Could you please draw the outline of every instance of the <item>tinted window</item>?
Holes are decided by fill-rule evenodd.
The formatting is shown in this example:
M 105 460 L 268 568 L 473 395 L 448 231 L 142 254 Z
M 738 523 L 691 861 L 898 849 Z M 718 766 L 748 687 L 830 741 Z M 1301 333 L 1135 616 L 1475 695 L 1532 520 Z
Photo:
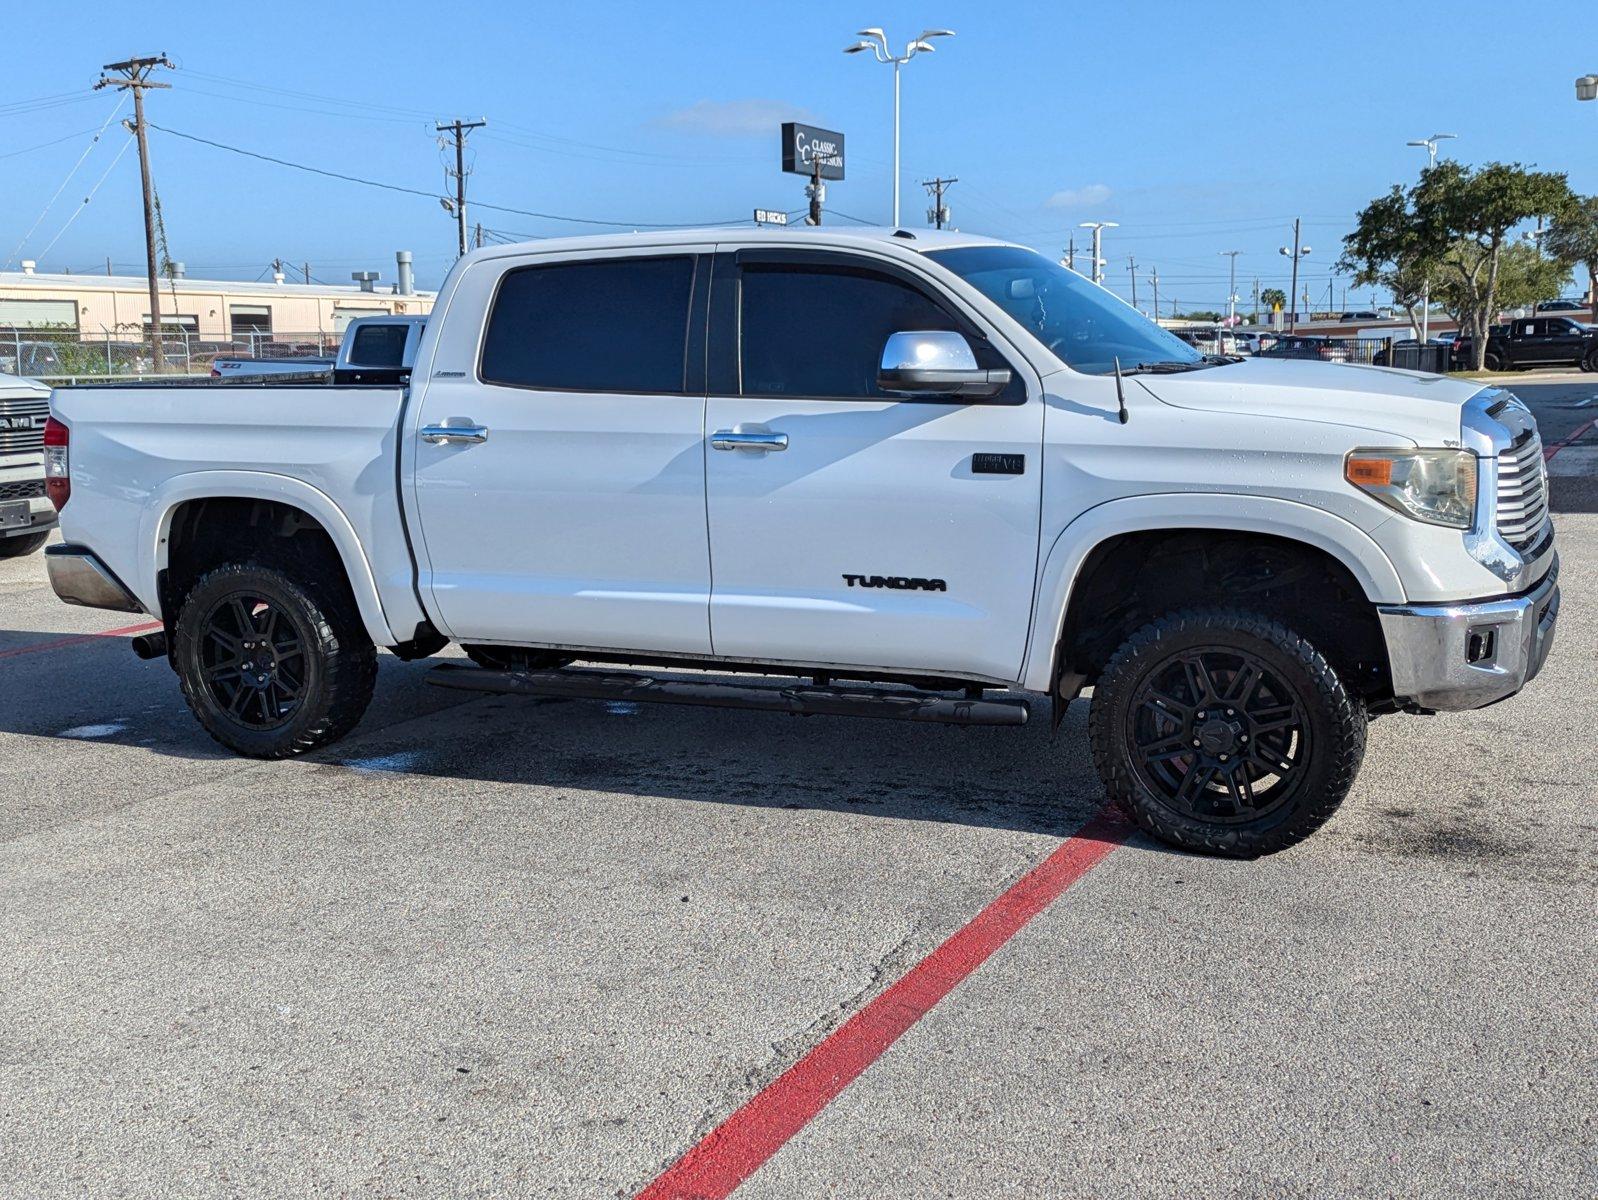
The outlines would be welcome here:
M 916 288 L 879 273 L 846 267 L 747 264 L 742 271 L 740 330 L 742 392 L 747 395 L 903 399 L 878 389 L 876 379 L 886 341 L 890 333 L 929 330 L 959 330 L 959 324 L 938 305 Z
M 506 273 L 493 306 L 483 348 L 481 374 L 486 382 L 538 388 L 603 392 L 683 393 L 694 259 L 685 257 L 622 259 L 521 268 Z
M 405 325 L 375 323 L 357 326 L 351 345 L 349 360 L 352 365 L 376 367 L 399 367 L 403 365 L 404 353 L 409 327 Z
M 954 272 L 983 293 L 1032 334 L 1060 360 L 1081 372 L 1099 374 L 1111 372 L 1117 358 L 1125 370 L 1140 364 L 1162 362 L 1197 363 L 1203 360 L 1199 353 L 1100 286 L 1033 251 L 1014 246 L 979 246 L 928 252 L 927 257 Z

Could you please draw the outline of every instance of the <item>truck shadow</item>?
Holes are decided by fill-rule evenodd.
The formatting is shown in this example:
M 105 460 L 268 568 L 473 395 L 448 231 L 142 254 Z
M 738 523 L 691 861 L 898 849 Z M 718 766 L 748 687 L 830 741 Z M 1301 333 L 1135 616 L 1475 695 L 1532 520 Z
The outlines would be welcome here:
M 597 803 L 607 795 L 848 813 L 1066 837 L 1103 806 L 1103 793 L 1087 749 L 1085 702 L 1074 704 L 1058 732 L 1050 728 L 1047 702 L 1035 697 L 1033 721 L 1021 729 L 946 727 L 861 718 L 793 716 L 681 706 L 477 695 L 427 686 L 428 662 L 404 664 L 384 655 L 373 708 L 348 739 L 301 759 L 264 763 L 235 757 L 212 742 L 184 707 L 175 678 L 162 664 L 137 662 L 118 638 L 60 653 L 26 653 L 0 663 L 10 697 L 0 695 L 0 732 L 80 746 L 112 758 L 82 769 L 164 774 L 150 756 L 189 761 L 213 781 L 249 771 L 264 788 L 325 794 L 329 782 L 355 796 L 410 806 L 519 802 L 522 787 L 542 790 L 525 802 Z M 48 635 L 0 630 L 0 647 L 26 646 Z

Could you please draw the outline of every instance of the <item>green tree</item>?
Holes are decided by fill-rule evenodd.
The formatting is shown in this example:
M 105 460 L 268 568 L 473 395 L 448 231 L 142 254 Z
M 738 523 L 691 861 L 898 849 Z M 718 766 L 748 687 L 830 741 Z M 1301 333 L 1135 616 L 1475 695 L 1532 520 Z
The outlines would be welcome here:
M 1532 306 L 1540 300 L 1559 293 L 1570 274 L 1570 268 L 1562 261 L 1544 254 L 1536 247 L 1526 242 L 1514 242 L 1503 247 L 1499 255 L 1496 308 L 1509 309 Z M 1444 258 L 1434 296 L 1462 324 L 1474 310 L 1475 292 L 1461 281 L 1480 276 L 1484 251 L 1474 242 L 1461 239 Z
M 1260 301 L 1268 312 L 1279 306 L 1285 308 L 1286 302 L 1286 296 L 1283 290 L 1276 288 L 1267 288 L 1260 291 Z
M 1361 211 L 1355 231 L 1344 239 L 1343 265 L 1366 284 L 1377 282 L 1394 289 L 1400 304 L 1429 278 L 1435 291 L 1446 290 L 1463 330 L 1471 336 L 1475 369 L 1482 369 L 1486 348 L 1486 332 L 1501 305 L 1499 289 L 1503 255 L 1514 227 L 1535 217 L 1558 217 L 1568 210 L 1574 201 L 1564 174 L 1530 170 L 1518 164 L 1490 163 L 1475 169 L 1448 159 L 1422 171 L 1419 182 L 1406 191 L 1397 186 Z
M 1344 238 L 1344 248 L 1336 269 L 1352 274 L 1355 288 L 1382 287 L 1391 294 L 1396 304 L 1404 309 L 1412 325 L 1420 326 L 1419 313 L 1425 301 L 1426 288 L 1437 266 L 1433 253 L 1415 222 L 1408 195 L 1396 184 L 1388 194 L 1375 200 L 1359 214 L 1355 231 Z
M 1546 252 L 1572 267 L 1579 265 L 1586 269 L 1593 320 L 1598 323 L 1598 195 L 1578 199 L 1556 218 L 1542 239 L 1542 246 Z

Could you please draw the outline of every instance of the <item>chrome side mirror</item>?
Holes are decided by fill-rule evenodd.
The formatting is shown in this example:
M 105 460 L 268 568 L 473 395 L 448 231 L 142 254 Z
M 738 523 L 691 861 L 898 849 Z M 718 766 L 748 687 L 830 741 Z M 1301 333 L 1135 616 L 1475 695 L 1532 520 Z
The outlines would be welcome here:
M 879 388 L 888 392 L 915 395 L 938 395 L 979 398 L 996 396 L 1011 380 L 1011 371 L 979 368 L 970 345 L 960 333 L 949 331 L 911 331 L 894 333 L 887 339 L 881 358 L 877 380 Z

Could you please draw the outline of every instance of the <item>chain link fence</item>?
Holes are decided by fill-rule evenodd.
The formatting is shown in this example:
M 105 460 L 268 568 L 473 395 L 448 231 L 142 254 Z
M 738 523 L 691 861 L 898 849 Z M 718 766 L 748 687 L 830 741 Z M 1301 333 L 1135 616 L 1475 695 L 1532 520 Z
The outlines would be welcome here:
M 0 373 L 35 378 L 52 385 L 144 379 L 149 377 L 208 376 L 216 358 L 250 358 L 268 360 L 335 358 L 342 335 L 334 333 L 281 331 L 241 333 L 226 339 L 185 331 L 162 332 L 159 339 L 159 369 L 154 339 L 130 331 L 93 333 L 80 331 L 0 327 Z

